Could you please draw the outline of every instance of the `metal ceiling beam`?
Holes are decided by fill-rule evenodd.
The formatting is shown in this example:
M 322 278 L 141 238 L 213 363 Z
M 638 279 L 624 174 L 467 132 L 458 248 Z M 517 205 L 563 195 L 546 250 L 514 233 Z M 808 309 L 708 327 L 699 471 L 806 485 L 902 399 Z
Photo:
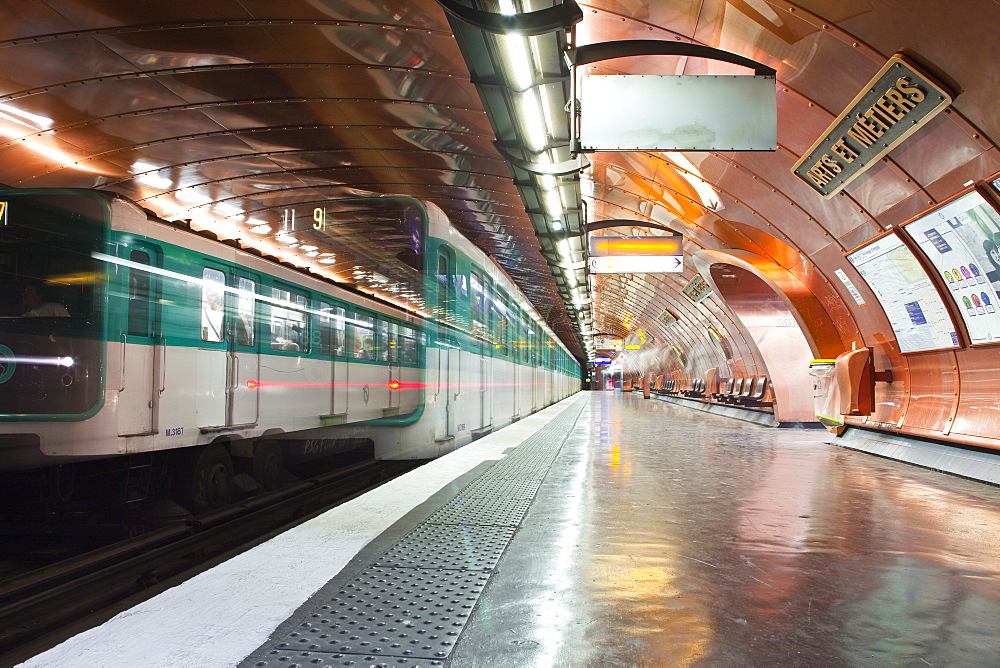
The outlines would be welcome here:
M 760 62 L 727 51 L 693 43 L 658 40 L 618 40 L 620 41 L 594 43 L 566 50 L 566 58 L 572 66 L 584 65 L 605 60 L 634 56 L 657 55 L 666 55 L 696 57 L 731 63 L 753 69 L 757 76 L 776 76 L 776 70 Z
M 680 232 L 658 223 L 627 219 L 609 219 L 602 221 L 595 221 L 587 224 L 586 228 L 588 232 L 615 227 L 643 227 L 667 231 L 676 236 L 683 236 Z
M 436 0 L 447 13 L 478 29 L 495 34 L 507 34 L 514 33 L 526 36 L 540 35 L 567 29 L 583 19 L 583 11 L 574 0 L 566 0 L 562 3 L 537 11 L 509 15 L 483 11 L 463 5 L 453 0 Z

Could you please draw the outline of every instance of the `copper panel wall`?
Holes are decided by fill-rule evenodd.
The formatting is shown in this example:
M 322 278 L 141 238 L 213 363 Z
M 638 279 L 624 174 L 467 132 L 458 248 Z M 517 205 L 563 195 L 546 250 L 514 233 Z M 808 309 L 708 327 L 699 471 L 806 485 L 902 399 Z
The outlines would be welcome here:
M 990 346 L 956 351 L 956 358 L 961 380 L 961 389 L 956 417 L 951 432 L 956 438 L 977 437 L 977 442 L 1000 448 L 1000 381 L 997 371 L 1000 366 L 1000 347 Z
M 901 429 L 913 433 L 939 435 L 948 431 L 958 398 L 959 381 L 954 354 L 950 351 L 906 355 L 905 359 L 907 375 L 909 380 L 908 397 Z

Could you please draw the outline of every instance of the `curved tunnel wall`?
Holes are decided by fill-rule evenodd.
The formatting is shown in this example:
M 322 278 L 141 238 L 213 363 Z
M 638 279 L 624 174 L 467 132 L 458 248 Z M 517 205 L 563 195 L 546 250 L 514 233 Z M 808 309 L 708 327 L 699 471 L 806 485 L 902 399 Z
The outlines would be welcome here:
M 651 21 L 651 28 L 627 11 L 600 13 L 592 35 L 688 39 L 748 55 L 778 70 L 778 150 L 773 153 L 603 153 L 592 156 L 590 203 L 595 219 L 632 217 L 661 223 L 684 233 L 687 256 L 716 253 L 774 263 L 812 294 L 813 308 L 797 300 L 798 285 L 775 282 L 817 357 L 830 357 L 856 347 L 872 347 L 876 369 L 892 369 L 896 382 L 876 384 L 876 408 L 871 416 L 847 419 L 850 424 L 1000 449 L 1000 409 L 995 380 L 1000 371 L 1000 346 L 990 345 L 903 355 L 885 313 L 845 254 L 1000 171 L 1000 115 L 995 114 L 994 62 L 981 47 L 1000 14 L 996 4 L 978 0 L 955 4 L 942 14 L 933 2 L 887 0 L 844 8 L 817 2 L 768 2 L 768 12 L 754 11 L 744 3 L 703 3 L 698 14 L 683 21 Z M 953 103 L 834 197 L 826 200 L 790 173 L 793 166 L 896 51 L 909 56 L 955 92 Z M 641 288 L 622 289 L 614 279 L 597 278 L 600 289 L 613 284 L 599 306 L 598 330 L 626 333 L 645 327 L 665 349 L 675 345 L 689 352 L 683 376 L 698 380 L 711 368 L 729 365 L 735 373 L 754 375 L 767 366 L 736 309 L 719 292 L 696 305 L 681 293 L 697 272 L 712 283 L 711 272 L 693 261 L 683 274 L 650 276 L 642 280 L 655 294 L 647 300 L 634 298 Z M 634 59 L 592 73 L 623 74 L 700 74 L 737 73 L 702 62 L 661 61 L 655 64 Z M 718 327 L 733 347 L 733 359 L 722 363 L 705 336 L 707 326 Z M 866 303 L 860 307 L 838 275 L 838 270 L 854 283 Z M 662 326 L 659 316 L 666 308 L 678 316 L 677 324 Z M 812 325 L 818 312 L 824 324 Z

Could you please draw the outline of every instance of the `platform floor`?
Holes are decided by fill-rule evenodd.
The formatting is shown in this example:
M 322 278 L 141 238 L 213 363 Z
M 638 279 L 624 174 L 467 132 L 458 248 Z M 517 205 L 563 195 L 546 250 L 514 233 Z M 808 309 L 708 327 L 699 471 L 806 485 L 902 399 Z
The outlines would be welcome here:
M 830 445 L 825 431 L 763 427 L 629 394 L 593 392 L 574 397 L 430 464 L 161 594 L 27 662 L 31 666 L 321 665 L 586 666 L 827 666 L 1000 666 L 1000 488 Z

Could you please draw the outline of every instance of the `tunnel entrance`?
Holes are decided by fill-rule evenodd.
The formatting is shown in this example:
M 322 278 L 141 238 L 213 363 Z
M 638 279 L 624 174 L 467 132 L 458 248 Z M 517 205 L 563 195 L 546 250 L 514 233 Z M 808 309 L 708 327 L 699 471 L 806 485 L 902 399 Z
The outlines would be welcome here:
M 750 271 L 730 264 L 712 264 L 711 275 L 718 292 L 739 319 L 757 346 L 772 382 L 775 399 L 775 417 L 780 422 L 814 422 L 813 395 L 811 378 L 808 374 L 809 363 L 814 357 L 806 337 L 784 299 L 768 284 Z

